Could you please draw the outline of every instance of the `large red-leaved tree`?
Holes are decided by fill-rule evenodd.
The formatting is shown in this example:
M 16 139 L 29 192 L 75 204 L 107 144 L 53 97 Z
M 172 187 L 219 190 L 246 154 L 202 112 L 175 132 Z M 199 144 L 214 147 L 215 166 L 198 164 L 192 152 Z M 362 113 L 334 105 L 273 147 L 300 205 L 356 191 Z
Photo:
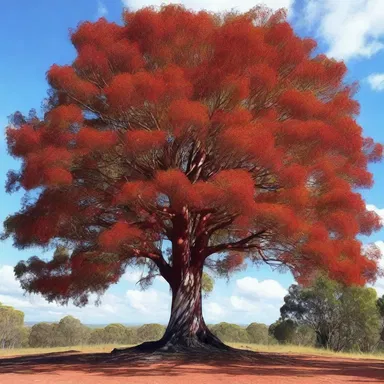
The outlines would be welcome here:
M 70 66 L 53 65 L 46 75 L 51 88 L 45 104 L 44 117 L 14 115 L 7 132 L 9 152 L 22 161 L 21 171 L 9 173 L 8 191 L 23 188 L 30 192 L 21 209 L 5 221 L 5 236 L 12 236 L 17 247 L 42 246 L 66 246 L 72 253 L 56 252 L 52 260 L 44 261 L 34 257 L 17 265 L 15 272 L 24 289 L 63 303 L 72 298 L 77 305 L 86 305 L 90 293 L 101 294 L 121 277 L 128 265 L 146 265 L 148 274 L 143 281 L 147 283 L 158 273 L 169 283 L 172 293 L 172 308 L 168 327 L 161 341 L 141 348 L 224 346 L 207 328 L 202 315 L 201 281 L 204 267 L 223 276 L 252 263 L 262 263 L 285 266 L 299 282 L 309 281 L 318 270 L 348 284 L 361 284 L 374 279 L 377 272 L 378 250 L 365 251 L 356 235 L 367 235 L 380 228 L 379 216 L 368 211 L 357 188 L 372 187 L 372 176 L 367 169 L 368 162 L 381 160 L 382 146 L 362 136 L 362 130 L 356 121 L 360 105 L 352 98 L 357 86 L 345 83 L 346 66 L 342 63 L 314 53 L 316 42 L 296 36 L 282 11 L 275 13 L 259 6 L 244 14 L 195 12 L 173 5 L 124 12 L 124 26 L 101 19 L 94 23 L 84 21 L 70 36 L 78 55 Z

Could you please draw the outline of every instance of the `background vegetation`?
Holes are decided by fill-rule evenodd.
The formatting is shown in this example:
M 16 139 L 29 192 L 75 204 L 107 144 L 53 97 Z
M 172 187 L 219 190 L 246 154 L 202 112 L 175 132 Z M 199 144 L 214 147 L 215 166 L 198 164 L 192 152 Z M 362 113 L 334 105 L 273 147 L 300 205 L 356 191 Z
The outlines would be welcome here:
M 254 322 L 246 326 L 223 322 L 209 326 L 212 332 L 225 342 L 268 346 L 275 349 L 277 345 L 308 347 L 331 351 L 373 353 L 384 350 L 384 297 L 378 298 L 375 290 L 371 288 L 353 286 L 347 287 L 323 277 L 319 277 L 309 288 L 292 284 L 280 310 L 282 316 L 270 326 Z M 102 328 L 92 328 L 88 327 L 72 316 L 66 316 L 57 323 L 40 322 L 30 327 L 24 325 L 24 313 L 13 308 L 0 304 L 0 349 L 31 348 L 51 348 L 76 346 L 132 345 L 148 341 L 160 339 L 165 331 L 165 326 L 158 324 L 145 324 L 139 327 L 130 327 L 120 324 L 110 324 Z

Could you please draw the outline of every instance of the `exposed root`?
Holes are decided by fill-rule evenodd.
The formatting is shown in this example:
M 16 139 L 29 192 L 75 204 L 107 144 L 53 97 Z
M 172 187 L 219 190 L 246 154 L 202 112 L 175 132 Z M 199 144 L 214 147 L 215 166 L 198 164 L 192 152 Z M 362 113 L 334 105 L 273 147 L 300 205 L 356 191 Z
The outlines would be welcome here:
M 254 361 L 262 359 L 264 354 L 253 351 L 233 348 L 220 342 L 220 345 L 214 345 L 200 342 L 196 342 L 192 345 L 189 343 L 164 343 L 163 340 L 152 342 L 146 342 L 134 347 L 122 349 L 114 349 L 111 354 L 111 360 L 133 361 L 152 362 L 160 362 L 177 360 L 178 361 L 185 361 L 199 363 L 203 363 L 215 361 Z

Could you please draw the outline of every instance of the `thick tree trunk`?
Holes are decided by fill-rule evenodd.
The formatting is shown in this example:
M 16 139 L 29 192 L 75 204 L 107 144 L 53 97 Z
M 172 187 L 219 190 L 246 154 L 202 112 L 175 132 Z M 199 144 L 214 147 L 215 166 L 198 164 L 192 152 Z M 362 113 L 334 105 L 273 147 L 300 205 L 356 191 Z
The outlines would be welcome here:
M 200 350 L 202 349 L 209 350 L 213 349 L 220 350 L 231 350 L 231 348 L 220 341 L 208 328 L 203 318 L 202 309 L 202 295 L 201 291 L 202 269 L 190 268 L 185 270 L 179 282 L 172 287 L 172 303 L 170 319 L 164 335 L 160 340 L 152 342 L 145 342 L 133 348 L 134 351 L 141 352 L 163 351 L 168 352 L 190 351 L 196 349 Z
M 185 273 L 179 285 L 174 290 L 173 288 L 171 315 L 166 331 L 163 337 L 160 341 L 164 343 L 164 349 L 176 347 L 196 348 L 207 347 L 225 348 L 226 346 L 215 336 L 209 330 L 204 321 L 202 311 L 202 269 L 189 268 Z

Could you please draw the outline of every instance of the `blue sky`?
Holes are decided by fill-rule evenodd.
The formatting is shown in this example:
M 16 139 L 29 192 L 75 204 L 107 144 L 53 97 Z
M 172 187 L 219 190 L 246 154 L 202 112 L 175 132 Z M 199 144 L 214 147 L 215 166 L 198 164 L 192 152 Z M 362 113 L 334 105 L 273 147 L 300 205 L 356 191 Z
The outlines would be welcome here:
M 8 195 L 4 192 L 5 174 L 9 169 L 18 168 L 18 162 L 7 155 L 3 131 L 7 123 L 7 116 L 16 110 L 27 113 L 30 108 L 39 109 L 47 90 L 45 73 L 53 63 L 62 64 L 70 63 L 75 58 L 75 52 L 68 39 L 68 28 L 75 28 L 81 20 L 95 20 L 101 16 L 120 23 L 123 5 L 136 9 L 149 4 L 158 4 L 162 2 L 142 0 L 129 1 L 125 0 L 84 1 L 72 0 L 36 0 L 32 2 L 19 0 L 3 2 L 0 17 L 0 49 L 3 53 L 0 62 L 0 127 L 2 131 L 0 137 L 0 221 L 19 208 L 22 193 Z M 377 0 L 263 0 L 265 4 L 273 8 L 286 7 L 289 11 L 289 17 L 299 35 L 315 37 L 319 43 L 319 50 L 339 59 L 345 60 L 349 69 L 348 80 L 360 82 L 360 88 L 357 97 L 361 105 L 361 114 L 358 120 L 367 136 L 384 143 L 384 25 L 384 1 Z M 129 271 L 118 284 L 108 291 L 98 309 L 92 305 L 81 309 L 72 306 L 62 307 L 47 303 L 40 296 L 24 296 L 13 276 L 12 267 L 21 259 L 25 259 L 33 255 L 41 255 L 41 250 L 33 249 L 18 251 L 8 241 L 0 244 L 0 302 L 14 306 L 26 312 L 26 321 L 55 321 L 67 314 L 72 314 L 86 323 L 97 323 L 122 322 L 126 323 L 167 322 L 170 302 L 167 285 L 159 278 L 149 290 L 142 292 L 135 284 L 136 272 Z M 281 274 L 266 267 L 257 269 L 251 268 L 234 276 L 230 283 L 220 279 L 216 283 L 214 291 L 204 304 L 204 313 L 208 322 L 227 321 L 241 323 L 256 321 L 270 323 L 277 319 L 283 296 L 293 280 L 290 274 Z M 362 192 L 370 208 L 376 210 L 384 216 L 384 163 L 371 166 L 375 179 L 374 189 Z M 246 10 L 255 5 L 255 0 L 238 2 L 231 0 L 212 0 L 208 8 L 214 11 L 235 8 Z M 200 0 L 181 1 L 188 7 L 196 9 L 207 7 L 207 2 Z M 384 250 L 384 235 L 383 231 L 363 241 L 377 243 Z M 384 294 L 384 278 L 376 284 L 379 293 Z

